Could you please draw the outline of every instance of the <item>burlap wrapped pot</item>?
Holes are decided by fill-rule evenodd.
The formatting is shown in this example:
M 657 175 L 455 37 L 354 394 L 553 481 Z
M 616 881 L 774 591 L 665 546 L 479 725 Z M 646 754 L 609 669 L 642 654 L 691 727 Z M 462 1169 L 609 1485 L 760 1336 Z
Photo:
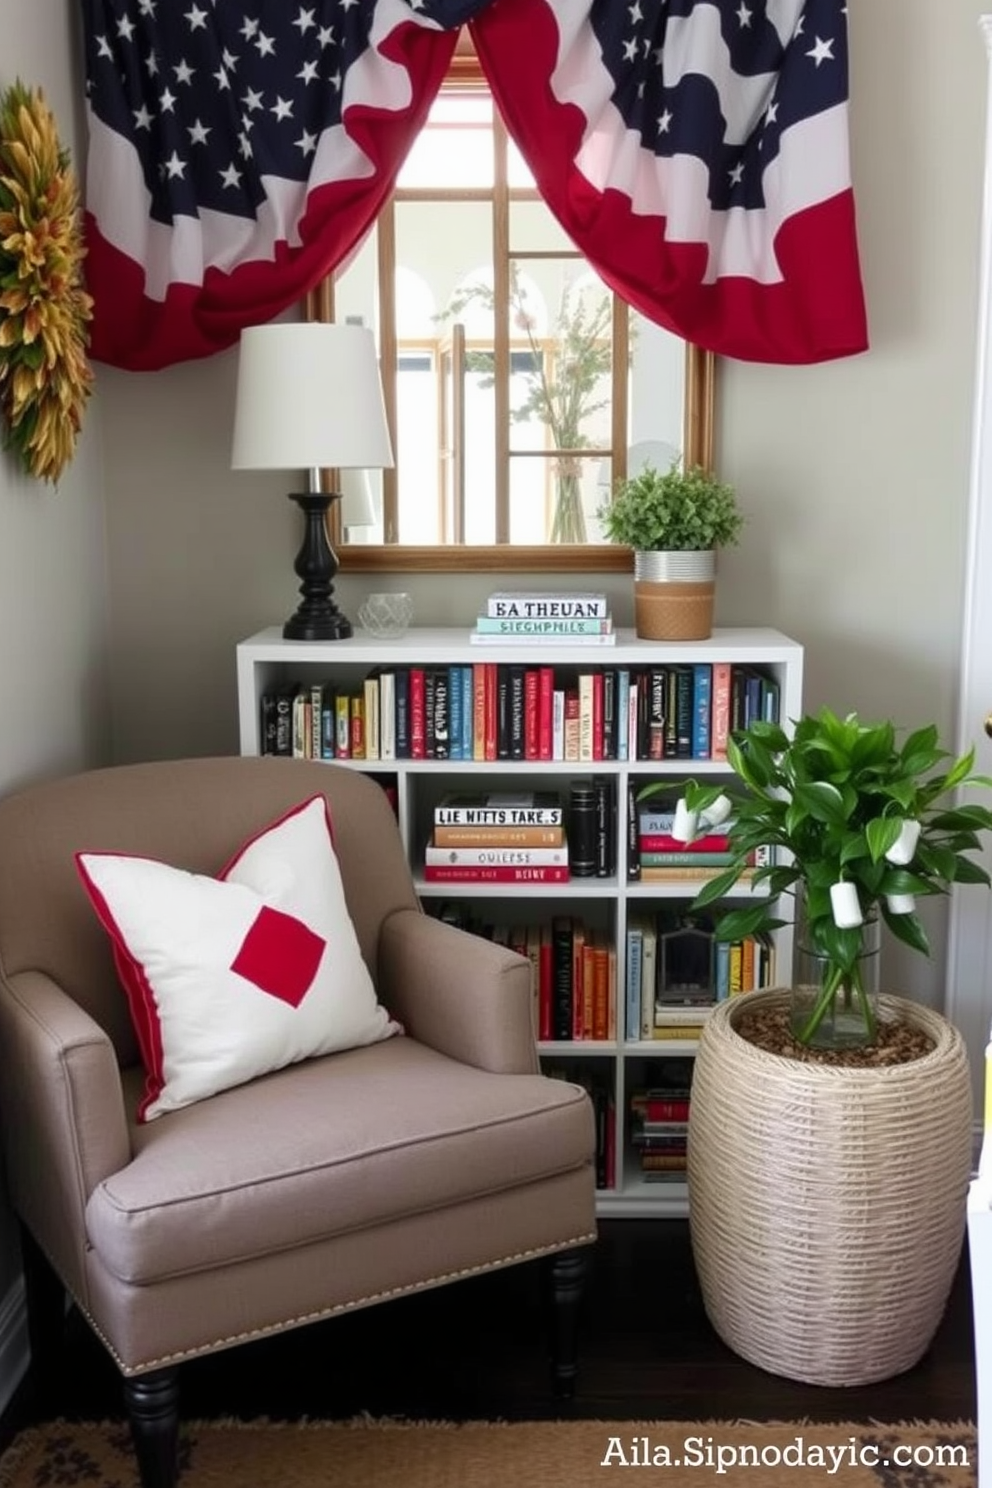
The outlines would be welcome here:
M 788 1006 L 789 991 L 778 989 L 748 994 L 716 1007 L 705 1028 L 695 1059 L 688 1144 L 688 1190 L 692 1247 L 706 1311 L 719 1336 L 740 1356 L 778 1376 L 828 1386 L 855 1386 L 885 1379 L 911 1368 L 925 1353 L 941 1320 L 961 1253 L 971 1161 L 972 1101 L 965 1044 L 959 1032 L 937 1012 L 897 997 L 879 997 L 880 1017 L 906 1019 L 933 1037 L 935 1049 L 915 1061 L 886 1067 L 852 1068 L 807 1063 L 763 1051 L 740 1037 L 733 1025 L 745 1006 Z

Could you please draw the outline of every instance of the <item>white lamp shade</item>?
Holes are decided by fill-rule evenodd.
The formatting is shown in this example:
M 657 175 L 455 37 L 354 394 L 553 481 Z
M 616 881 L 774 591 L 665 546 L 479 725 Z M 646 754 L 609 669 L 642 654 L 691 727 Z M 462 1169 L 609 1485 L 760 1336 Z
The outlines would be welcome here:
M 268 324 L 244 329 L 240 341 L 232 465 L 236 469 L 391 468 L 393 457 L 386 420 L 374 340 L 370 330 L 360 325 L 309 322 Z

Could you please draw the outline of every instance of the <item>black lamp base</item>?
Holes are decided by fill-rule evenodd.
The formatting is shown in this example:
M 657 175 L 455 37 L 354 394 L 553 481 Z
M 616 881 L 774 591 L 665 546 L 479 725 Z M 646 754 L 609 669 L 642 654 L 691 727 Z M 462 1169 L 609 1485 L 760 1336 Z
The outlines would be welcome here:
M 339 567 L 338 561 L 327 535 L 326 516 L 332 502 L 339 498 L 339 493 L 308 492 L 291 494 L 290 498 L 302 508 L 306 522 L 303 541 L 293 567 L 300 580 L 301 601 L 295 613 L 283 624 L 283 638 L 306 641 L 324 641 L 345 639 L 353 636 L 352 624 L 338 609 L 333 597 L 334 579 Z

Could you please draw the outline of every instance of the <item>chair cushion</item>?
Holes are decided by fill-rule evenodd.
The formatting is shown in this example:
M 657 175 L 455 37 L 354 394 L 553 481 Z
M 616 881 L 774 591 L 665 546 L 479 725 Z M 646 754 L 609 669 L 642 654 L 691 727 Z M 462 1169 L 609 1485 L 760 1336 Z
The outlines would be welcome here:
M 112 938 L 117 969 L 125 988 L 147 1076 L 137 1115 L 143 1122 L 300 1060 L 380 1040 L 399 1030 L 378 1001 L 347 910 L 326 799 L 320 794 L 300 804 L 245 844 L 216 879 L 179 869 L 149 858 L 95 851 L 76 854 L 77 867 L 98 916 Z
M 591 1106 L 585 1091 L 567 1082 L 538 1075 L 493 1074 L 453 1060 L 407 1037 L 297 1065 L 132 1130 L 134 1156 L 129 1165 L 96 1187 L 87 1206 L 87 1234 L 103 1265 L 122 1280 L 139 1284 L 285 1250 L 548 1178 L 590 1164 L 595 1144 Z

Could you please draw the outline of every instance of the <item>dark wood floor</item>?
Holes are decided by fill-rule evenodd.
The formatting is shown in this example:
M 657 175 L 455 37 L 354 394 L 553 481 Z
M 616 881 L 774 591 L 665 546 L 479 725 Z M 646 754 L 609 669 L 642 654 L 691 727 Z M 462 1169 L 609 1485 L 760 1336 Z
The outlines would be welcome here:
M 371 1309 L 189 1364 L 183 1369 L 183 1417 L 341 1418 L 360 1413 L 436 1419 L 541 1419 L 564 1414 L 548 1389 L 538 1278 L 532 1267 L 518 1267 Z M 974 1418 L 975 1394 L 969 1284 L 964 1260 L 935 1345 L 922 1363 L 897 1379 L 857 1390 L 815 1388 L 777 1379 L 743 1362 L 720 1343 L 705 1318 L 693 1268 L 686 1224 L 678 1221 L 618 1221 L 603 1222 L 584 1313 L 580 1388 L 571 1414 L 599 1419 L 804 1418 L 812 1421 Z M 120 1416 L 120 1379 L 84 1324 L 72 1318 L 59 1379 L 43 1400 L 24 1387 L 2 1422 L 4 1436 L 31 1418 Z

